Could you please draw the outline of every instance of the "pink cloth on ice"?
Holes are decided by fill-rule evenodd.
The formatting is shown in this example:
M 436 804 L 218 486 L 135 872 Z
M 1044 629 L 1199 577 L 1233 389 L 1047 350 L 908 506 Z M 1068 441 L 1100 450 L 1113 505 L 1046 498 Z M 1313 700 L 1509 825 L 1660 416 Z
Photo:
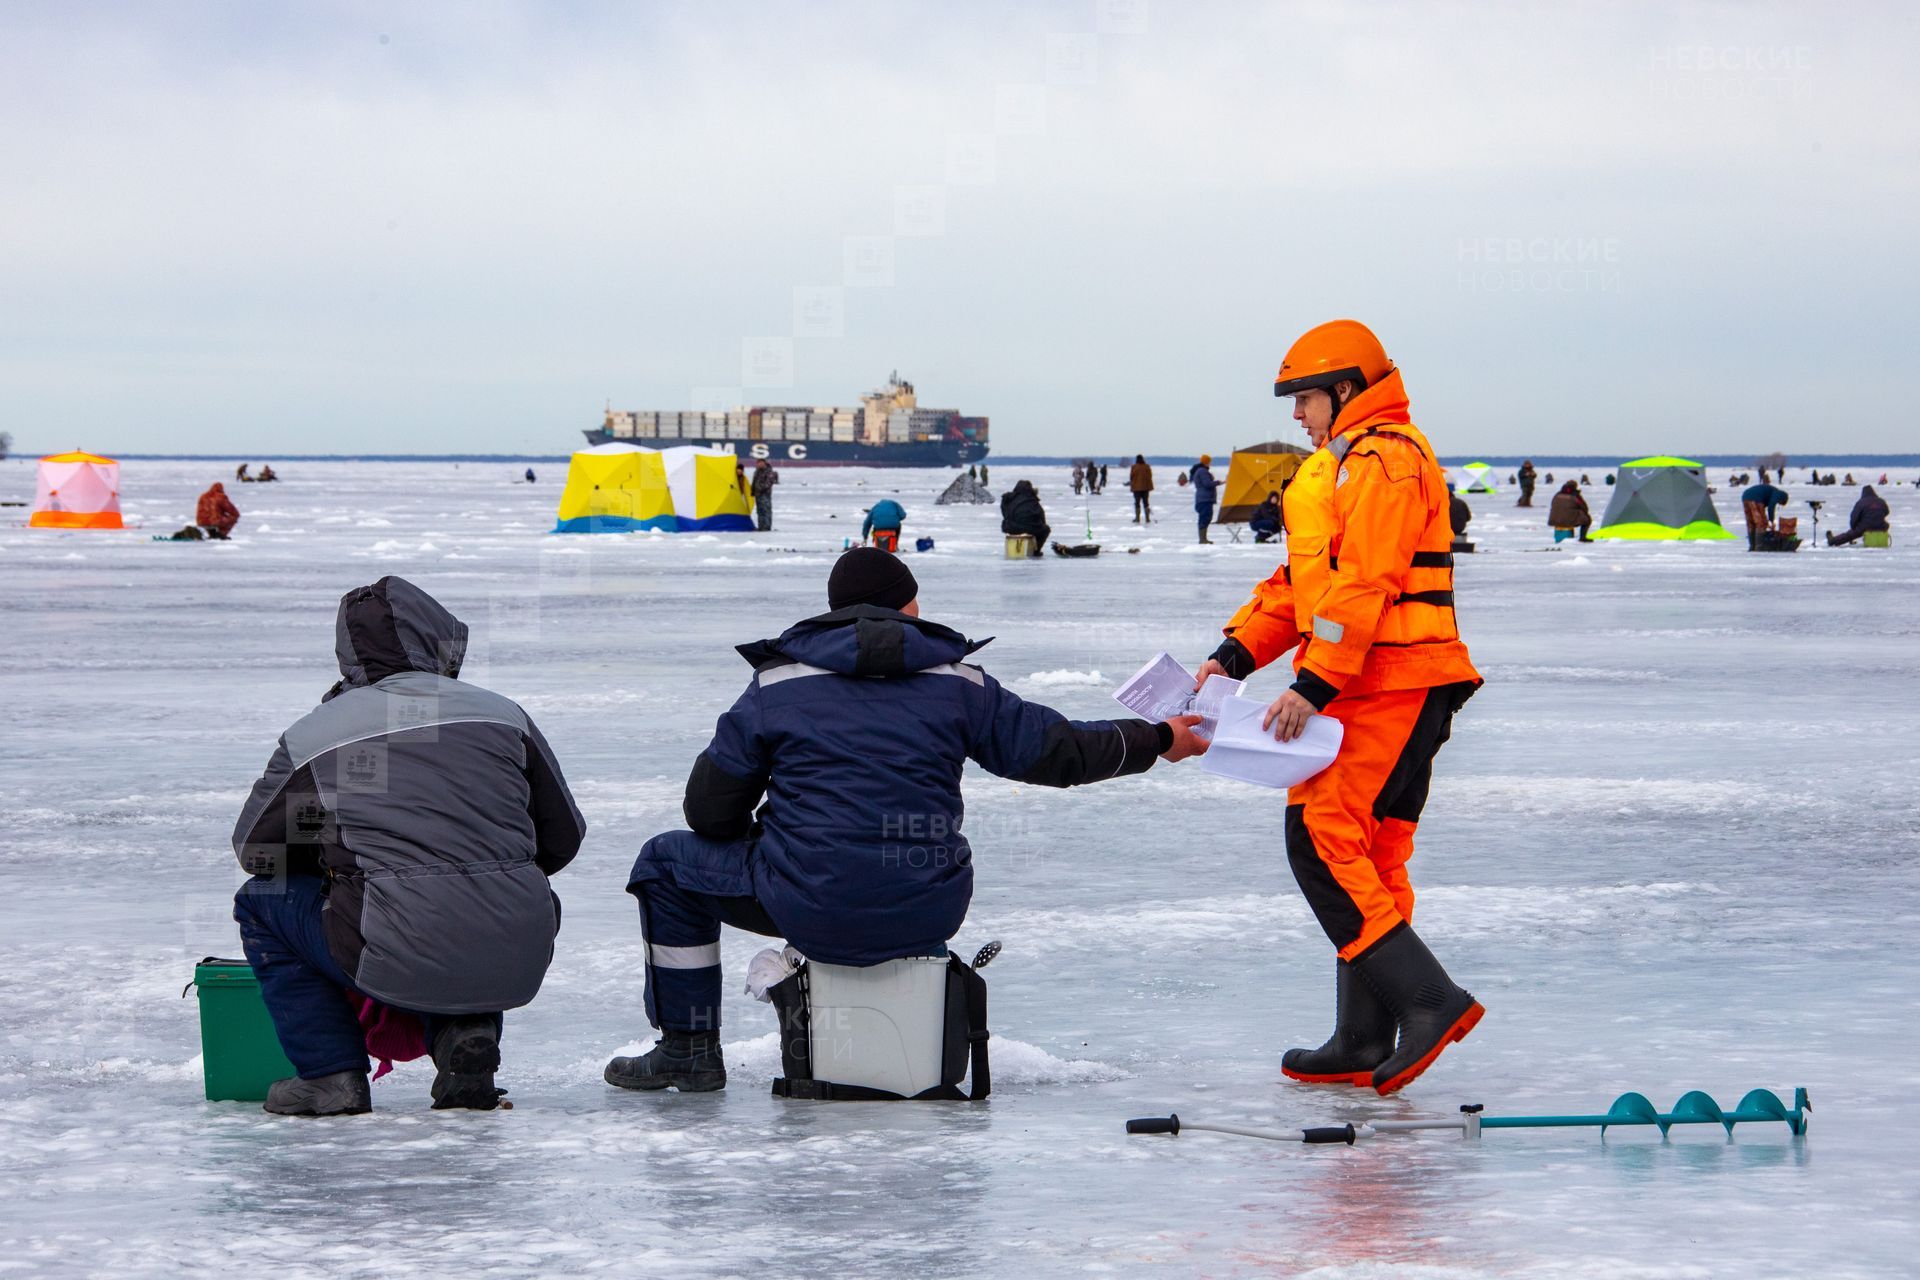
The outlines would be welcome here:
M 394 1062 L 412 1061 L 429 1054 L 422 1023 L 415 1014 L 388 1006 L 354 992 L 357 1016 L 363 1030 L 368 1054 L 379 1064 L 371 1079 L 376 1081 L 392 1070 Z

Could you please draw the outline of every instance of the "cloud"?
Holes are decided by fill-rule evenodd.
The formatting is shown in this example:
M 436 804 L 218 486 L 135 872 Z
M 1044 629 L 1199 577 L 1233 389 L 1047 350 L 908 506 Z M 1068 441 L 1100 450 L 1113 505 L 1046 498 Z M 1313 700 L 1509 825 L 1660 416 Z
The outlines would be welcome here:
M 1151 6 L 1141 34 L 1101 33 L 1100 6 L 372 6 L 9 9 L 0 25 L 0 164 L 22 180 L 0 208 L 0 235 L 14 248 L 0 320 L 0 395 L 24 446 L 43 428 L 120 450 L 563 450 L 608 400 L 637 407 L 690 405 L 694 388 L 738 386 L 743 339 L 792 334 L 794 289 L 845 284 L 847 236 L 890 241 L 893 283 L 847 288 L 841 337 L 796 339 L 793 400 L 845 403 L 898 366 L 931 402 L 991 415 L 1000 452 L 1217 449 L 1288 430 L 1265 385 L 1286 341 L 1315 320 L 1353 313 L 1383 333 L 1442 451 L 1714 451 L 1806 445 L 1807 384 L 1839 377 L 1873 403 L 1907 401 L 1917 388 L 1898 342 L 1913 326 L 1915 163 L 1914 19 L 1890 6 L 1837 25 L 1802 7 L 1214 5 Z M 1908 447 L 1892 416 L 1858 412 L 1822 445 L 1863 450 Z M 942 192 L 938 233 L 900 224 L 894 195 L 904 185 Z

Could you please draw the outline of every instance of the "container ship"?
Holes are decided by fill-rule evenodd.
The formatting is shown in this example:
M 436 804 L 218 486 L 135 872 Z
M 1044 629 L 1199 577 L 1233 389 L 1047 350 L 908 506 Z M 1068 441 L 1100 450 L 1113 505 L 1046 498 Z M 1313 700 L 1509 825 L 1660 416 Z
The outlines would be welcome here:
M 954 410 L 918 407 L 913 384 L 901 380 L 895 371 L 887 385 L 862 397 L 859 407 L 759 406 L 720 412 L 668 411 L 617 411 L 608 407 L 603 426 L 583 433 L 591 444 L 630 443 L 654 449 L 685 445 L 730 451 L 747 460 L 764 459 L 782 465 L 841 465 L 955 468 L 984 460 L 989 451 L 987 418 L 965 416 Z

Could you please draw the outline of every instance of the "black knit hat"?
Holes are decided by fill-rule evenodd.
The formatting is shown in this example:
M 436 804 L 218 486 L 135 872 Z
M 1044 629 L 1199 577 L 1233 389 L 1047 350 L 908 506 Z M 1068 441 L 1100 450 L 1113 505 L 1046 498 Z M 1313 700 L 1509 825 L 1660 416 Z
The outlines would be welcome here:
M 877 548 L 859 547 L 843 553 L 831 572 L 828 585 L 829 607 L 835 611 L 855 605 L 868 604 L 895 610 L 901 609 L 917 597 L 917 583 L 907 566 L 899 557 Z

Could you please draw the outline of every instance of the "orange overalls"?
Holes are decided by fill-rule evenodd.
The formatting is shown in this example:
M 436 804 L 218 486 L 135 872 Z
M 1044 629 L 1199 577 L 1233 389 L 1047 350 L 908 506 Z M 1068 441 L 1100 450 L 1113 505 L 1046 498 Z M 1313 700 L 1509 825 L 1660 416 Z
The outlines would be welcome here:
M 1260 668 L 1294 648 L 1295 688 L 1344 725 L 1344 741 L 1332 766 L 1289 791 L 1286 824 L 1287 856 L 1305 897 L 1342 959 L 1351 961 L 1412 915 L 1414 897 L 1406 870 L 1437 750 L 1449 737 L 1452 715 L 1481 682 L 1454 623 L 1449 491 L 1428 442 L 1411 423 L 1401 377 L 1396 370 L 1346 403 L 1335 436 L 1306 460 L 1283 494 L 1288 559 L 1223 629 Z

